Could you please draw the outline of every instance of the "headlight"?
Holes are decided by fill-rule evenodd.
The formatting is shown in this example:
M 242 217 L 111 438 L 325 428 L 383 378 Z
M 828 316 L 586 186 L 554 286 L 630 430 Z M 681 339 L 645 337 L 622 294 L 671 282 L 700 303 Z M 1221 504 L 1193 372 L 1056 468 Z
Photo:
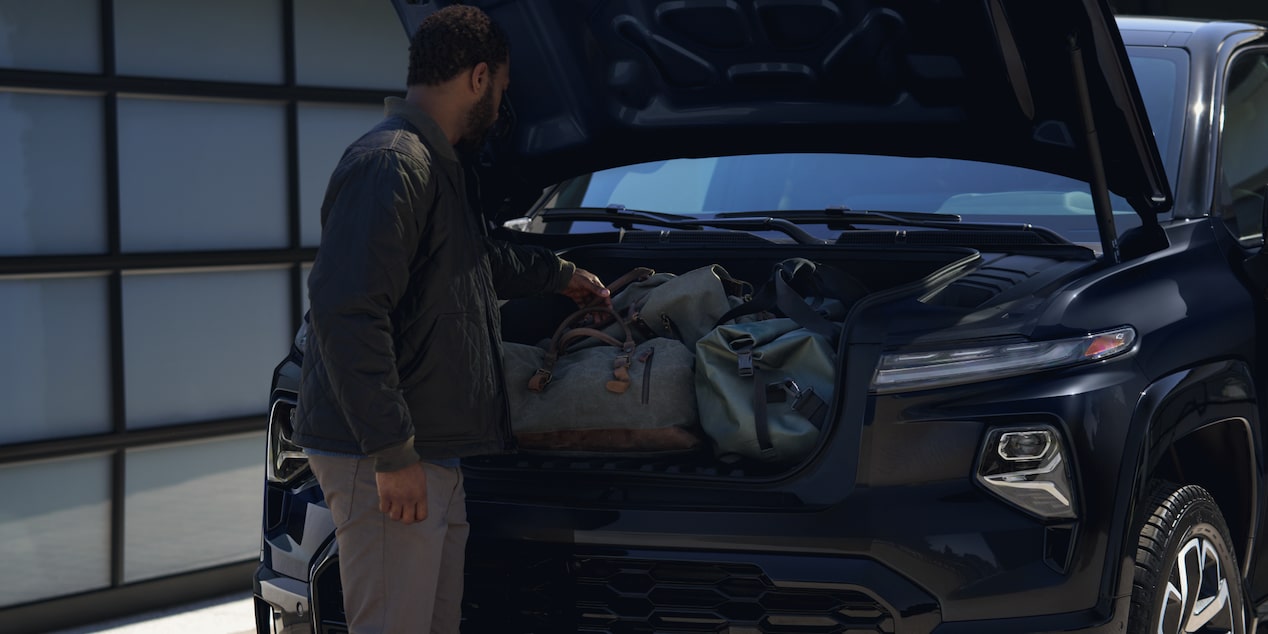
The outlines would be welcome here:
M 1075 497 L 1067 458 L 1058 432 L 1049 425 L 1036 425 L 1028 427 L 994 429 L 990 432 L 980 452 L 976 480 L 990 492 L 1030 513 L 1046 519 L 1075 518 Z
M 1132 348 L 1136 338 L 1134 328 L 1122 327 L 1113 330 L 1065 340 L 987 345 L 945 350 L 914 352 L 897 352 L 882 355 L 873 379 L 872 388 L 878 394 L 905 390 L 933 388 L 1000 378 L 1104 359 L 1123 354 Z
M 267 477 L 270 482 L 281 484 L 287 484 L 297 479 L 308 470 L 308 460 L 302 448 L 291 440 L 293 433 L 293 420 L 295 409 L 295 402 L 280 398 L 274 402 L 270 415 L 268 430 L 268 444 Z

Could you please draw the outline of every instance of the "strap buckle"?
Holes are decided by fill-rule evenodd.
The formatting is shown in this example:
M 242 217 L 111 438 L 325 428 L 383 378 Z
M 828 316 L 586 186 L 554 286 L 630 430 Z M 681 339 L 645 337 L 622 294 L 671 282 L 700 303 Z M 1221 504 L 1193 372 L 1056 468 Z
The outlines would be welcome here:
M 790 401 L 790 408 L 808 420 L 815 428 L 820 428 L 826 419 L 828 407 L 828 403 L 816 393 L 812 385 L 802 390 L 792 378 L 786 378 L 781 381 L 768 384 L 767 389 L 768 402 L 781 402 Z
M 550 383 L 552 376 L 552 372 L 544 368 L 539 368 L 530 378 L 528 384 L 528 389 L 533 392 L 541 392 Z
M 737 352 L 738 374 L 742 377 L 751 377 L 754 373 L 753 356 L 751 348 L 747 348 Z
M 770 383 L 766 385 L 768 402 L 785 402 L 791 399 L 795 403 L 805 394 L 792 377 L 785 377 L 784 379 Z

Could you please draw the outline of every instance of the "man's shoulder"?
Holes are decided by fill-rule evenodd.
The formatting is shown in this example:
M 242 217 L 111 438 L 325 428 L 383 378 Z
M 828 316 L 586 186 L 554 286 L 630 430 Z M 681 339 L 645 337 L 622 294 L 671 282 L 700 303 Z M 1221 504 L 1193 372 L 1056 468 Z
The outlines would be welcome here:
M 416 130 L 401 116 L 388 116 L 352 144 L 345 155 L 345 160 L 354 159 L 363 160 L 374 157 L 426 167 L 431 165 L 433 157 L 432 152 Z

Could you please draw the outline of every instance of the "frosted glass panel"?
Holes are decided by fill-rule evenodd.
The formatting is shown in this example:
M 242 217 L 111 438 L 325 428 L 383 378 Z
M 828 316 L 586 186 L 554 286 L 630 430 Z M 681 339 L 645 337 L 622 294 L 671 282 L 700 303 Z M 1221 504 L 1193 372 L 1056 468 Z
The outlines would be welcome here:
M 123 282 L 124 346 L 127 423 L 131 429 L 232 417 L 265 414 L 272 370 L 288 351 L 293 335 L 289 321 L 289 272 L 285 267 L 261 270 L 200 273 L 125 275 Z
M 92 73 L 101 73 L 100 60 L 101 43 L 99 20 L 99 0 L 0 0 L 0 67 L 34 70 Z
M 0 596 L 0 607 L 107 587 L 109 583 L 110 461 L 108 456 L 99 455 L 70 459 L 24 463 L 0 467 L 0 490 L 5 494 L 0 507 Z
M 129 75 L 278 84 L 283 82 L 282 21 L 281 0 L 218 0 L 214 2 L 202 2 L 162 0 L 114 0 L 117 72 L 121 75 Z
M 103 127 L 102 100 L 96 97 L 0 92 L 0 186 L 0 256 L 81 253 L 101 253 L 106 251 Z M 0 16 L 0 33 L 4 32 L 3 18 Z M 0 1 L 0 8 L 12 4 Z
M 295 3 L 296 80 L 300 85 L 331 86 L 353 88 L 382 88 L 398 91 L 404 91 L 408 65 L 408 37 L 390 2 L 349 2 L 345 0 L 305 0 Z
M 119 133 L 121 220 L 121 238 L 124 251 L 160 251 L 198 249 L 280 248 L 287 246 L 287 212 L 284 108 L 278 105 L 139 99 L 122 99 L 119 104 Z
M 51 438 L 109 432 L 111 428 L 111 408 L 109 375 L 107 285 L 105 277 L 71 279 L 0 280 L 0 404 L 0 445 Z
M 151 448 L 128 450 L 126 460 L 124 580 L 130 582 L 258 558 L 266 444 L 263 432 L 244 436 Z
M 320 240 L 320 209 L 330 176 L 347 146 L 367 132 L 383 118 L 383 107 L 379 105 L 322 105 L 303 103 L 298 108 L 298 140 L 300 181 L 301 241 L 303 246 L 316 247 Z

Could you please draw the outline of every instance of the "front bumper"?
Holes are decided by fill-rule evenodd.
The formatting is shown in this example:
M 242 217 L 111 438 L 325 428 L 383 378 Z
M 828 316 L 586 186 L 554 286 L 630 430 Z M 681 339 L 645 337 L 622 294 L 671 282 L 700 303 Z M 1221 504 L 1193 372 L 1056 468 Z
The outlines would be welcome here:
M 310 596 L 310 585 L 306 582 L 279 575 L 261 565 L 254 576 L 253 582 L 255 617 L 257 634 L 309 634 L 314 632 Z
M 862 633 L 961 634 L 1123 631 L 1129 596 L 1116 602 L 1111 617 L 1091 611 L 1022 618 L 943 623 L 938 602 L 911 581 L 880 564 L 864 558 L 805 555 L 631 550 L 506 542 L 480 542 L 469 547 L 467 588 L 464 598 L 464 634 L 560 633 L 607 634 L 715 632 L 734 634 L 805 634 Z M 262 634 L 345 633 L 338 593 L 311 592 L 311 585 L 260 568 L 255 578 L 258 631 Z M 338 587 L 337 557 L 316 566 L 314 585 L 321 588 Z

